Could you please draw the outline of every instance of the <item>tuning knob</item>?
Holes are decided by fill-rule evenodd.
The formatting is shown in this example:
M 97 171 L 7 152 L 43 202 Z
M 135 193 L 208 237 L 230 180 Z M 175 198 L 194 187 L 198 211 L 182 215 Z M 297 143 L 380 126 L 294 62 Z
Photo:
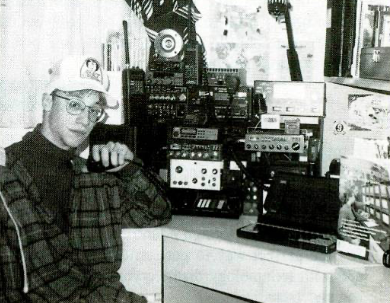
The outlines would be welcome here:
M 292 148 L 295 152 L 296 151 L 300 149 L 300 144 L 295 142 L 295 143 L 292 144 Z

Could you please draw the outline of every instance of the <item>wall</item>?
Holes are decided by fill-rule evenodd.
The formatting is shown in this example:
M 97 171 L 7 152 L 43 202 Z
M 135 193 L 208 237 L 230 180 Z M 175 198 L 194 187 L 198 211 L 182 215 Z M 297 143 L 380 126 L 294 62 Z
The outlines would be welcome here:
M 147 58 L 147 38 L 141 22 L 132 12 L 124 0 L 22 0 L 3 0 L 0 12 L 1 45 L 0 54 L 0 105 L 2 111 L 0 117 L 0 127 L 14 127 L 27 128 L 32 127 L 41 121 L 41 94 L 48 80 L 48 70 L 54 62 L 69 54 L 88 54 L 94 56 L 99 60 L 103 59 L 102 45 L 113 35 L 120 41 L 119 45 L 123 45 L 123 36 L 122 21 L 126 19 L 131 27 L 129 35 L 133 43 L 132 58 L 133 62 L 142 60 L 145 65 Z M 120 85 L 113 83 L 115 90 L 114 95 L 120 93 Z M 117 83 L 121 80 L 117 74 L 111 78 Z
M 227 0 L 215 0 L 211 1 L 195 0 L 196 6 L 203 16 L 196 24 L 196 28 L 204 43 L 207 51 L 208 67 L 247 68 L 247 84 L 252 86 L 254 80 L 290 80 L 286 51 L 288 47 L 286 28 L 285 23 L 279 23 L 268 13 L 267 0 L 247 0 L 243 1 Z M 326 0 L 291 0 L 292 9 L 290 11 L 295 43 L 299 58 L 304 81 L 323 81 L 325 40 L 327 16 Z

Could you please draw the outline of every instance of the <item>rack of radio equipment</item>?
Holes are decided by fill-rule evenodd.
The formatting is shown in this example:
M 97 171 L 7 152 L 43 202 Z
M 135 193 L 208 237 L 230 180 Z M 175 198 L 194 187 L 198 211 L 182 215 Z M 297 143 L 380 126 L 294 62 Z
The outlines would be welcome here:
M 324 82 L 276 81 L 264 81 L 256 80 L 254 84 L 253 99 L 263 101 L 263 106 L 259 106 L 260 114 L 260 120 L 257 126 L 248 128 L 245 137 L 245 150 L 251 152 L 253 158 L 260 157 L 267 157 L 270 172 L 289 172 L 312 175 L 320 175 L 320 159 L 324 111 L 325 107 L 325 86 Z
M 173 214 L 208 216 L 232 218 L 238 218 L 242 210 L 243 193 L 240 186 L 242 178 L 242 173 L 238 170 L 231 170 L 224 150 L 222 141 L 220 137 L 220 130 L 216 128 L 205 128 L 182 126 L 174 126 L 169 132 L 169 143 L 167 152 L 169 184 L 169 197 L 172 202 Z

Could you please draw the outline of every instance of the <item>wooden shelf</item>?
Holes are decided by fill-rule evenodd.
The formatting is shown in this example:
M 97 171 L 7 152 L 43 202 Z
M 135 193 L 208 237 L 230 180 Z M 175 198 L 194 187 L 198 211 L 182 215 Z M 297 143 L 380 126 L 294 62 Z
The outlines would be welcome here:
M 367 79 L 359 78 L 354 78 L 334 77 L 325 77 L 325 81 L 337 84 L 349 86 L 364 89 L 371 90 L 380 91 L 386 94 L 390 94 L 390 81 L 378 80 Z

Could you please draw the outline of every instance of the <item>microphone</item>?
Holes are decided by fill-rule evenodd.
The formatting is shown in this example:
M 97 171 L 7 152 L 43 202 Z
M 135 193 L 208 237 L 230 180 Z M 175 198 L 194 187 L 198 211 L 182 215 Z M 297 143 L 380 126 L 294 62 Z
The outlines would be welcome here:
M 269 14 L 278 18 L 279 16 L 284 15 L 285 15 L 287 8 L 288 10 L 288 5 L 287 0 L 268 0 L 268 1 L 267 5 Z

